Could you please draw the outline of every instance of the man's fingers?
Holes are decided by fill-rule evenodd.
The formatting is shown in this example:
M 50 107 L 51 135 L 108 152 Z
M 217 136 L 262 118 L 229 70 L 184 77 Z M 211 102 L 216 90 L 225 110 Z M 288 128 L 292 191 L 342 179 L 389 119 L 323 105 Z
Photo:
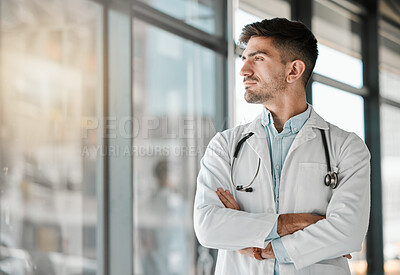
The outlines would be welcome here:
M 224 205 L 225 207 L 237 210 L 240 210 L 239 206 L 233 197 L 233 195 L 227 190 L 223 190 L 222 188 L 218 188 L 216 192 L 219 198 Z
M 240 208 L 238 204 L 231 193 L 227 190 L 225 190 L 225 196 L 228 200 L 230 205 L 230 208 L 237 210 L 240 210 Z
M 227 204 L 228 204 L 228 201 L 222 193 L 218 190 L 216 191 L 218 192 L 216 192 L 220 200 L 223 204 L 225 207 L 229 208 Z
M 237 204 L 236 203 L 235 199 L 234 199 L 232 194 L 227 190 L 226 190 L 222 192 L 227 200 L 233 205 Z
M 226 208 L 229 208 L 234 209 L 234 207 L 229 199 L 224 192 L 224 191 L 217 190 L 217 194 L 219 198 Z
M 238 250 L 237 252 L 241 254 L 249 257 L 253 257 L 254 256 L 253 252 L 253 248 L 249 247 L 251 248 L 246 248 Z

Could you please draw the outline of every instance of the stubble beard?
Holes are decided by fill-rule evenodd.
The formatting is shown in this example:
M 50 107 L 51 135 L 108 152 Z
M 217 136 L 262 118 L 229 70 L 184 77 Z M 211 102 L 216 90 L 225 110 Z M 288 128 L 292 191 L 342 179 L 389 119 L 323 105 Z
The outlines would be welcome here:
M 275 97 L 281 93 L 285 89 L 284 80 L 284 75 L 279 75 L 281 76 L 275 77 L 276 81 L 271 81 L 267 83 L 265 82 L 259 87 L 247 87 L 244 96 L 245 100 L 249 103 L 258 104 L 263 104 L 268 102 Z

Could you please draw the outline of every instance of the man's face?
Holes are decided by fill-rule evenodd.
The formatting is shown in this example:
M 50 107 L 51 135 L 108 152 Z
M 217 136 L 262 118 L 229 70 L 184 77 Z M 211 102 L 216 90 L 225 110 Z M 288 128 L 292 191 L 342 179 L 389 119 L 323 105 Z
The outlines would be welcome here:
M 245 95 L 245 100 L 250 103 L 264 104 L 273 98 L 280 95 L 284 91 L 286 86 L 285 65 L 281 63 L 280 55 L 277 49 L 272 45 L 272 38 L 260 37 L 251 37 L 242 55 L 242 59 L 244 63 L 240 72 L 240 75 L 244 77 Z

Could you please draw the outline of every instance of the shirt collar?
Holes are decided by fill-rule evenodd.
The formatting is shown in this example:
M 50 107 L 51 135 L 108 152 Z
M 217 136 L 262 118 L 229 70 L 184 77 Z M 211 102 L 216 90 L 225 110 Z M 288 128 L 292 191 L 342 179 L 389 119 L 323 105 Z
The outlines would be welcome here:
M 297 115 L 291 118 L 285 123 L 284 128 L 284 129 L 288 129 L 293 133 L 298 133 L 305 123 L 310 116 L 311 110 L 311 108 L 309 104 L 307 108 L 304 112 Z M 272 115 L 268 109 L 264 107 L 261 119 L 261 124 L 265 127 L 269 127 L 273 125 L 274 121 Z

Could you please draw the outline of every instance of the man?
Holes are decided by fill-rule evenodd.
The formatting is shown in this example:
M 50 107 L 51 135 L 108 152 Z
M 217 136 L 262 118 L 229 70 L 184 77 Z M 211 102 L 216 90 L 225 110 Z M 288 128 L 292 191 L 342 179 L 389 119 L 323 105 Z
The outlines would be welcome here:
M 194 208 L 194 228 L 199 241 L 203 246 L 219 249 L 215 274 L 323 274 L 350 274 L 347 260 L 352 252 L 360 250 L 368 225 L 370 201 L 370 155 L 363 141 L 353 133 L 349 133 L 323 120 L 306 101 L 305 88 L 314 68 L 318 53 L 316 38 L 303 23 L 276 18 L 246 25 L 240 37 L 240 42 L 246 47 L 242 55 L 243 65 L 241 72 L 245 88 L 245 98 L 247 102 L 261 104 L 265 107 L 262 113 L 251 123 L 233 128 L 217 134 L 211 141 L 201 162 Z M 331 179 L 325 180 L 328 171 Z

